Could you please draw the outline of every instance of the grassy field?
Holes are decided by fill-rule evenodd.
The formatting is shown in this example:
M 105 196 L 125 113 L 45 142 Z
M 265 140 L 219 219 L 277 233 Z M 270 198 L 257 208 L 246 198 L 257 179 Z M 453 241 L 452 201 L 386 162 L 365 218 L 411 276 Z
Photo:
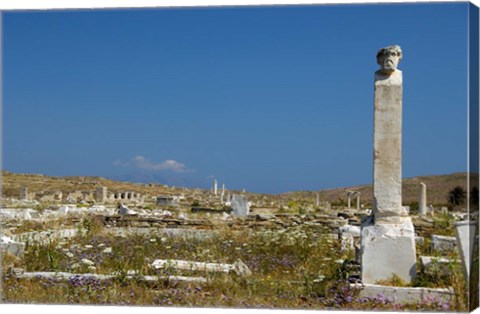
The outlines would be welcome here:
M 263 231 L 253 232 L 249 230 L 232 232 L 228 227 L 217 227 L 215 237 L 201 240 L 166 237 L 155 234 L 127 236 L 113 236 L 103 224 L 92 216 L 87 216 L 76 227 L 88 230 L 84 234 L 65 240 L 52 240 L 45 243 L 27 243 L 25 254 L 22 260 L 8 255 L 3 255 L 3 295 L 5 303 L 92 304 L 182 306 L 209 307 L 266 308 L 352 309 L 455 311 L 465 310 L 465 291 L 459 263 L 450 264 L 450 274 L 446 277 L 439 273 L 419 276 L 415 284 L 436 287 L 453 286 L 457 295 L 453 302 L 430 299 L 411 304 L 400 304 L 382 295 L 372 298 L 359 298 L 357 290 L 350 287 L 346 279 L 350 272 L 344 261 L 354 260 L 353 251 L 341 251 L 339 242 L 318 231 L 314 232 L 302 225 L 290 230 Z M 202 262 L 233 263 L 240 258 L 254 274 L 246 277 L 235 274 L 209 273 L 188 270 L 180 271 L 171 267 L 156 270 L 150 266 L 155 259 L 176 259 Z M 19 279 L 11 273 L 13 268 L 22 268 L 29 272 L 38 271 L 69 272 L 81 275 L 66 280 L 39 279 Z M 141 279 L 146 275 L 155 275 L 162 277 L 175 275 L 205 277 L 207 283 L 184 283 L 160 279 L 154 282 L 146 282 Z M 83 275 L 87 273 L 106 274 L 118 274 L 115 279 L 101 280 Z M 423 247 L 418 247 L 418 254 L 429 253 L 428 240 Z M 135 274 L 131 280 L 126 277 L 132 270 Z M 451 252 L 451 258 L 456 258 L 456 252 Z

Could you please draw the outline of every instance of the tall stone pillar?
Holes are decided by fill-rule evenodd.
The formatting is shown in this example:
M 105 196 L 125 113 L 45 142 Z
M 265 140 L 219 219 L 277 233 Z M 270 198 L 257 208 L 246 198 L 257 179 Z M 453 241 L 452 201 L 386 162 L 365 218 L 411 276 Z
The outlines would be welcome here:
M 427 205 L 426 184 L 422 182 L 421 181 L 420 186 L 418 208 L 419 212 L 419 216 L 425 216 L 427 212 Z
M 226 184 L 222 183 L 221 197 L 221 201 L 222 205 L 224 203 L 225 189 L 225 185 Z
M 331 209 L 331 203 L 327 201 L 325 204 L 325 210 L 330 211 Z
M 320 196 L 318 192 L 316 195 L 316 206 L 318 207 L 320 204 Z
M 103 203 L 106 201 L 107 197 L 107 187 L 98 187 L 95 192 L 95 198 L 97 203 Z
M 218 187 L 217 180 L 214 180 L 214 188 L 213 186 L 214 190 L 214 195 L 218 195 L 217 194 Z
M 359 210 L 360 210 L 361 205 L 360 202 L 360 197 L 361 193 L 360 192 L 356 192 L 356 209 Z
M 23 186 L 20 190 L 20 195 L 19 199 L 22 200 L 28 200 L 29 198 L 28 188 L 24 187 Z
M 401 145 L 402 137 L 402 72 L 396 68 L 403 55 L 399 46 L 391 46 L 380 49 L 377 55 L 377 62 L 382 68 L 375 73 L 374 96 L 374 114 L 373 193 L 374 203 L 372 216 L 363 222 L 361 234 L 362 261 L 362 284 L 373 284 L 381 280 L 389 280 L 394 274 L 409 284 L 414 278 L 416 273 L 415 237 L 413 225 L 407 211 L 402 205 L 401 191 L 402 167 Z

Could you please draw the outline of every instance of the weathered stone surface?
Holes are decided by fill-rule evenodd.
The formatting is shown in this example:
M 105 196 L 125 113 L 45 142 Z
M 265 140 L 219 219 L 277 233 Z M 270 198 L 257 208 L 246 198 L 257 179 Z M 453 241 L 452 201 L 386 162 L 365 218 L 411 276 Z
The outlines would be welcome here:
M 88 259 L 85 258 L 81 260 L 81 263 L 88 266 L 92 266 L 96 264 L 92 261 Z
M 438 274 L 440 274 L 444 276 L 446 276 L 450 274 L 450 265 L 456 261 L 443 257 L 424 256 L 420 256 L 421 267 L 423 272 Z
M 47 243 L 52 240 L 55 239 L 71 238 L 79 234 L 77 229 L 63 229 L 61 230 L 42 231 L 38 232 L 30 232 L 19 234 L 12 235 L 12 240 L 19 242 L 28 242 L 26 241 L 32 242 Z M 86 230 L 81 230 L 82 233 Z
M 379 72 L 386 75 L 390 75 L 397 71 L 398 65 L 403 56 L 401 48 L 397 45 L 393 45 L 387 47 L 381 48 L 377 53 L 377 62 L 380 66 Z
M 118 214 L 123 215 L 137 215 L 137 212 L 134 211 L 130 209 L 126 206 L 122 204 L 119 205 Z
M 469 278 L 471 261 L 473 246 L 475 239 L 475 228 L 478 228 L 478 225 L 473 221 L 462 221 L 455 224 L 456 232 L 456 239 L 458 244 L 459 250 L 459 254 L 461 258 L 465 276 L 467 278 Z
M 438 235 L 432 235 L 431 240 L 432 249 L 439 252 L 447 252 L 452 251 L 455 249 L 456 245 L 456 241 L 455 237 L 444 236 Z
M 403 55 L 399 46 L 390 46 L 380 49 L 377 55 L 377 62 L 382 68 L 375 73 L 374 94 L 374 119 L 373 198 L 373 216 L 362 223 L 361 244 L 362 283 L 367 284 L 372 284 L 382 280 L 389 280 L 394 274 L 409 284 L 415 278 L 416 268 L 415 236 L 414 227 L 406 209 L 402 205 L 402 187 L 401 183 L 402 161 L 402 72 L 396 68 Z
M 89 212 L 94 213 L 102 213 L 107 211 L 107 208 L 103 205 L 94 205 L 90 207 L 86 210 Z
M 438 288 L 434 289 L 417 287 L 399 287 L 376 285 L 369 284 L 365 285 L 351 285 L 362 289 L 358 297 L 378 297 L 378 295 L 382 295 L 388 298 L 392 298 L 397 303 L 411 303 L 423 301 L 429 297 L 440 299 L 446 301 L 452 301 L 454 297 L 454 292 L 452 289 Z
M 37 211 L 33 209 L 26 209 L 24 212 L 26 217 L 28 217 L 28 219 L 40 219 L 42 217 L 40 213 Z
M 270 214 L 257 214 L 256 216 L 256 220 L 264 221 L 269 220 L 274 220 L 275 218 L 275 216 Z
M 95 198 L 96 202 L 101 203 L 105 202 L 107 198 L 107 187 L 98 187 L 95 192 Z
M 250 206 L 248 201 L 245 196 L 241 195 L 234 194 L 232 197 L 231 201 L 232 213 L 233 215 L 243 217 L 248 216 L 250 210 Z
M 6 252 L 12 255 L 19 257 L 23 256 L 25 248 L 25 243 L 15 241 L 10 238 L 5 236 L 1 236 L 0 239 L 0 249 L 2 252 Z
M 18 213 L 19 212 L 15 209 L 0 208 L 0 217 L 3 221 L 7 220 L 14 219 L 17 217 Z
M 57 280 L 71 280 L 74 278 L 94 278 L 100 280 L 108 280 L 119 277 L 121 275 L 113 274 L 106 275 L 87 273 L 83 273 L 79 274 L 63 272 L 26 272 L 16 275 L 17 278 L 45 278 Z M 148 282 L 157 282 L 160 280 L 166 280 L 170 282 L 206 283 L 207 279 L 203 277 L 170 276 L 135 276 L 129 275 L 124 277 L 125 279 L 132 280 L 140 280 Z
M 160 260 L 156 260 L 152 263 L 152 267 L 156 269 L 169 268 L 173 268 L 181 270 L 199 271 L 212 272 L 219 272 L 228 273 L 234 271 L 237 275 L 244 276 L 250 276 L 252 273 L 248 267 L 245 263 L 239 259 L 233 264 L 213 263 L 198 262 L 181 260 L 162 260 L 158 259 Z
M 87 208 L 83 207 L 78 207 L 75 205 L 64 205 L 59 208 L 58 213 L 65 215 L 70 214 L 76 215 L 74 214 L 83 214 L 87 212 Z
M 361 233 L 361 228 L 357 226 L 347 225 L 343 226 L 342 225 L 339 229 L 339 233 L 342 234 L 350 234 L 354 237 L 360 237 Z
M 419 196 L 419 200 L 418 204 L 419 206 L 418 210 L 419 212 L 419 216 L 424 216 L 427 214 L 428 208 L 427 210 L 427 205 L 426 184 L 422 182 L 420 184 Z
M 24 187 L 23 186 L 20 190 L 20 194 L 19 199 L 22 200 L 29 200 L 29 197 L 28 188 Z
M 210 239 L 218 237 L 218 232 L 207 230 L 188 229 L 166 228 L 136 228 L 112 228 L 108 230 L 108 234 L 116 236 L 125 236 L 125 237 L 133 235 L 160 235 L 168 237 L 177 238 L 190 239 L 201 240 Z
M 4 208 L 0 209 L 0 217 L 4 220 L 16 219 L 21 220 L 25 220 L 38 219 L 42 218 L 42 217 L 39 212 L 30 208 L 21 209 L 13 208 L 12 209 L 8 208 Z
M 156 197 L 156 204 L 160 206 L 172 206 L 176 207 L 179 206 L 179 198 L 178 196 L 164 195 L 160 195 Z
M 394 216 L 407 216 L 407 211 L 402 207 L 401 196 L 401 173 L 402 169 L 401 160 L 402 128 L 402 75 L 401 71 L 397 70 L 390 75 L 385 75 L 379 71 L 376 72 L 375 79 L 374 118 L 374 177 L 373 188 L 374 204 L 373 213 L 377 220 L 383 217 Z
M 415 278 L 416 270 L 415 235 L 413 225 L 409 218 L 404 218 L 403 224 L 372 224 L 367 222 L 362 226 L 361 243 L 361 247 L 362 257 L 361 261 L 362 267 L 362 283 L 367 284 L 373 284 L 381 280 L 388 280 L 395 274 L 406 282 L 410 282 Z
M 252 274 L 252 272 L 244 262 L 240 259 L 239 259 L 234 262 L 232 269 L 237 275 L 244 277 L 251 276 Z

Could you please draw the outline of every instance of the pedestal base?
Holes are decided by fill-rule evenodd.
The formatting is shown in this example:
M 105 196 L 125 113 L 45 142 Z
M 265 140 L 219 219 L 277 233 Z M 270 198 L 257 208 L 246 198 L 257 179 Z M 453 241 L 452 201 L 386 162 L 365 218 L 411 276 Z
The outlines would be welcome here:
M 410 218 L 406 217 L 401 219 L 398 223 L 381 223 L 373 224 L 372 221 L 366 221 L 362 224 L 361 239 L 362 284 L 374 284 L 379 281 L 391 279 L 394 274 L 409 284 L 415 277 L 416 273 L 416 260 L 415 237 L 414 228 Z

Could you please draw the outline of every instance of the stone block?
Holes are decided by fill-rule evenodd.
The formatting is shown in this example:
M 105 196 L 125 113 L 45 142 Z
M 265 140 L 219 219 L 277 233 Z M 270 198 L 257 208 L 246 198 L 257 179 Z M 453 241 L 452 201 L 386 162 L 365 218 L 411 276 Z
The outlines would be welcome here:
M 14 256 L 20 257 L 23 256 L 25 248 L 25 243 L 21 242 L 17 242 L 5 236 L 0 237 L 0 251 L 8 253 Z
M 444 276 L 448 276 L 450 273 L 450 265 L 457 261 L 443 257 L 421 256 L 420 257 L 421 267 L 423 272 L 430 273 L 435 273 L 440 274 Z
M 444 236 L 438 235 L 432 235 L 432 239 L 431 244 L 432 246 L 432 250 L 440 252 L 447 252 L 452 251 L 455 249 L 456 245 L 456 241 L 455 237 Z
M 28 208 L 29 209 L 25 209 L 23 213 L 24 217 L 24 219 L 40 219 L 41 217 L 40 213 L 38 211 Z
M 238 216 L 243 217 L 248 216 L 250 210 L 250 206 L 248 200 L 242 195 L 238 195 L 234 194 L 232 197 L 231 201 L 232 213 L 234 216 Z
M 362 283 L 367 284 L 373 284 L 379 281 L 391 279 L 394 274 L 409 284 L 415 277 L 416 271 L 415 236 L 413 225 L 409 218 L 404 218 L 403 223 L 397 224 L 372 224 L 371 221 L 365 221 L 362 226 L 361 245 Z
M 459 249 L 459 253 L 462 263 L 465 277 L 469 278 L 472 252 L 475 239 L 475 228 L 478 228 L 477 224 L 473 221 L 462 221 L 455 224 L 456 232 L 456 238 L 458 245 Z
M 361 233 L 361 228 L 357 226 L 347 225 L 339 227 L 339 233 L 342 234 L 350 234 L 354 237 L 360 237 Z
M 137 215 L 137 212 L 136 212 L 132 210 L 126 206 L 122 204 L 120 204 L 118 210 L 118 214 L 123 215 Z
M 454 300 L 454 292 L 452 289 L 442 288 L 434 288 L 436 289 L 417 287 L 400 287 L 365 284 L 363 285 L 351 285 L 354 287 L 358 287 L 360 290 L 359 297 L 377 297 L 380 295 L 384 298 L 389 298 L 393 299 L 395 303 L 409 303 L 420 302 L 426 299 L 431 298 L 440 299 L 447 302 Z
M 270 214 L 263 214 L 261 213 L 256 215 L 256 220 L 259 221 L 274 220 L 276 217 L 274 215 Z
M 402 170 L 401 166 L 402 126 L 402 71 L 396 70 L 390 75 L 386 75 L 378 71 L 375 76 L 374 111 L 374 152 L 373 185 L 374 207 L 373 211 L 376 218 L 394 216 L 407 216 L 408 214 L 402 204 L 401 191 L 402 193 L 401 184 L 402 180 L 401 175 Z

